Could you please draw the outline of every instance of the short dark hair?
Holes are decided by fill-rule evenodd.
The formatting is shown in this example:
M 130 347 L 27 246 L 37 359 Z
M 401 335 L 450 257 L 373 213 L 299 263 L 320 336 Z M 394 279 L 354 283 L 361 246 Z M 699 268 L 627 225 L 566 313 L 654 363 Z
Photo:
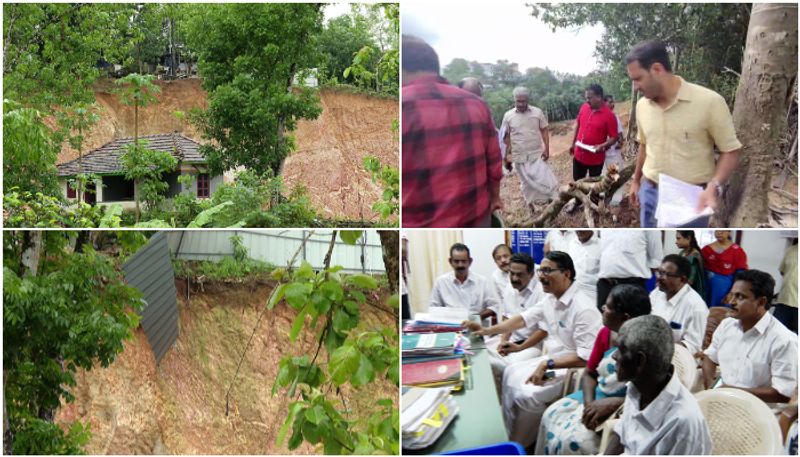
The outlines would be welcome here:
M 604 97 L 604 101 L 609 102 L 609 101 L 613 102 L 614 100 L 614 99 L 613 95 L 610 94 L 606 94 Z
M 771 275 L 765 272 L 758 270 L 752 269 L 739 271 L 735 276 L 735 281 L 745 281 L 749 283 L 755 298 L 764 297 L 766 298 L 766 302 L 765 309 L 769 309 L 774 296 L 774 292 L 775 282 Z
M 667 72 L 672 72 L 672 69 L 669 57 L 665 44 L 658 40 L 649 40 L 636 44 L 625 57 L 625 63 L 630 64 L 637 61 L 644 69 L 649 70 L 654 63 L 661 63 Z
M 470 250 L 469 249 L 465 244 L 460 243 L 456 243 L 451 246 L 450 251 L 450 257 L 452 257 L 454 251 L 466 251 L 469 258 L 470 257 L 471 258 Z
M 440 69 L 438 56 L 433 48 L 423 40 L 415 36 L 403 34 L 402 37 L 402 70 L 410 73 L 425 72 L 429 72 L 439 74 Z
M 675 265 L 679 274 L 687 278 L 688 279 L 691 275 L 691 264 L 687 258 L 681 255 L 675 254 L 669 254 L 663 258 L 662 263 L 671 263 Z
M 534 269 L 535 263 L 533 259 L 529 254 L 521 252 L 512 254 L 510 261 L 512 263 L 524 264 L 526 266 L 528 273 L 532 273 Z
M 576 278 L 576 272 L 573 261 L 570 256 L 566 253 L 562 251 L 549 251 L 545 256 L 545 258 L 551 261 L 556 263 L 560 268 L 571 272 L 571 279 L 573 282 Z
M 494 258 L 497 254 L 499 250 L 503 248 L 508 249 L 509 253 L 513 254 L 511 247 L 504 243 L 501 243 L 494 247 L 493 251 L 492 252 L 492 258 Z
M 651 303 L 647 291 L 639 285 L 633 284 L 618 284 L 611 289 L 609 295 L 614 305 L 615 312 L 622 314 L 627 314 L 632 318 L 644 315 L 650 314 L 652 309 Z
M 599 84 L 593 83 L 594 84 L 590 84 L 584 89 L 587 91 L 591 91 L 596 95 L 598 95 L 601 99 L 604 97 L 604 93 L 603 88 Z

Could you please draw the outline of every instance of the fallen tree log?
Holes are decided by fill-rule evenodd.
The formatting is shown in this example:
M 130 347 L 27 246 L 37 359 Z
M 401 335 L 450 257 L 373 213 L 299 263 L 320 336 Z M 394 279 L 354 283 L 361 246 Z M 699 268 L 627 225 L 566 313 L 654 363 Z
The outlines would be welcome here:
M 537 228 L 551 226 L 553 221 L 560 213 L 565 205 L 574 198 L 582 202 L 586 227 L 591 228 L 596 227 L 595 216 L 604 214 L 607 206 L 605 199 L 609 199 L 632 177 L 636 163 L 632 163 L 619 170 L 615 165 L 611 165 L 606 174 L 600 177 L 587 177 L 561 187 L 557 198 L 544 208 L 540 214 L 534 218 L 532 226 Z M 599 201 L 598 205 L 594 203 L 592 197 Z

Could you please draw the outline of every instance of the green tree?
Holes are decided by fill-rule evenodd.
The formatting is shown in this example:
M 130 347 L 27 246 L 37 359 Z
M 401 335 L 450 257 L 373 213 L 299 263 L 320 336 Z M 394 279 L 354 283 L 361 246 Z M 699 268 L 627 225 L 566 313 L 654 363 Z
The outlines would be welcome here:
M 145 107 L 158 101 L 155 94 L 161 91 L 160 87 L 152 83 L 156 77 L 152 75 L 144 75 L 133 73 L 115 81 L 115 84 L 122 87 L 115 92 L 120 96 L 120 102 L 128 106 L 134 106 L 134 144 L 138 144 L 139 132 L 138 126 L 139 112 L 139 107 Z
M 451 84 L 456 84 L 464 78 L 472 75 L 470 64 L 466 59 L 460 58 L 454 58 L 451 62 L 444 67 L 442 71 L 442 76 L 448 80 Z
M 164 193 L 169 189 L 169 184 L 163 179 L 163 175 L 172 171 L 178 166 L 178 160 L 168 152 L 151 150 L 146 147 L 145 141 L 130 144 L 120 158 L 125 178 L 134 181 L 135 190 L 134 195 L 136 207 L 136 223 L 140 221 L 140 201 L 144 203 L 148 212 L 155 212 L 159 209 L 165 198 Z
M 60 195 L 55 164 L 58 152 L 58 145 L 53 142 L 52 133 L 44 123 L 40 112 L 32 108 L 24 108 L 19 104 L 6 99 L 3 103 L 3 180 L 5 192 L 15 190 L 31 193 L 41 192 L 47 195 Z
M 316 67 L 322 58 L 312 39 L 322 30 L 322 10 L 320 4 L 202 4 L 190 9 L 183 25 L 189 45 L 197 51 L 199 72 L 203 78 L 203 86 L 208 92 L 208 109 L 193 118 L 203 134 L 214 142 L 203 146 L 202 150 L 215 174 L 241 165 L 261 173 L 271 168 L 275 175 L 280 174 L 283 162 L 293 147 L 293 140 L 285 134 L 294 129 L 298 119 L 314 119 L 321 113 L 318 98 L 309 88 L 291 86 L 297 72 Z
M 94 251 L 90 245 L 79 244 L 73 253 L 67 247 L 68 241 L 76 232 L 8 232 L 4 233 L 3 312 L 3 364 L 5 415 L 4 449 L 11 454 L 81 454 L 90 432 L 83 424 L 76 422 L 65 431 L 53 422 L 54 413 L 62 401 L 71 402 L 74 398 L 69 389 L 75 385 L 75 374 L 78 369 L 90 370 L 98 364 L 107 367 L 123 349 L 123 342 L 138 324 L 139 318 L 135 311 L 141 308 L 141 296 L 136 290 L 126 285 L 121 274 L 111 259 Z M 44 250 L 47 254 L 46 260 L 38 261 Z M 36 259 L 26 262 L 19 259 Z
M 372 37 L 366 23 L 355 21 L 351 15 L 342 15 L 330 20 L 325 26 L 319 37 L 318 45 L 324 57 L 324 74 L 320 75 L 323 80 L 339 81 L 354 84 L 356 80 L 352 77 L 343 77 L 345 70 L 351 65 L 354 55 L 366 46 L 375 47 L 376 43 Z

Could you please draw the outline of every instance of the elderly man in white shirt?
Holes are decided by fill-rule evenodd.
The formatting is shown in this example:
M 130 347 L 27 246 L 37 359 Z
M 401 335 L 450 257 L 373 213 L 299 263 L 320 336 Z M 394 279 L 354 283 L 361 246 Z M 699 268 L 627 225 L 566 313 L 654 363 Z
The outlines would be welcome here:
M 651 278 L 654 270 L 658 268 L 661 262 L 663 251 L 660 232 L 640 230 L 610 230 L 603 232 L 600 239 L 601 245 L 601 253 L 597 287 L 597 303 L 598 309 L 604 304 L 610 291 L 615 285 L 624 283 L 635 284 L 645 287 L 647 280 Z
M 600 242 L 594 231 L 588 230 L 577 230 L 575 233 L 576 237 L 569 241 L 567 252 L 573 260 L 576 271 L 576 282 L 579 288 L 596 302 L 597 285 L 601 248 Z
M 502 396 L 504 420 L 510 439 L 528 448 L 535 442 L 542 413 L 551 402 L 557 399 L 563 387 L 563 378 L 567 368 L 584 367 L 590 355 L 598 332 L 602 324 L 602 317 L 590 298 L 583 293 L 574 281 L 575 273 L 574 264 L 568 254 L 560 251 L 551 251 L 545 257 L 538 271 L 540 284 L 547 296 L 539 305 L 531 308 L 495 327 L 482 330 L 479 334 L 498 333 L 525 327 L 538 327 L 522 345 L 510 344 L 510 351 L 521 351 L 543 342 L 548 352 L 547 356 L 526 360 L 509 365 L 504 371 Z
M 492 274 L 492 281 L 498 298 L 502 301 L 504 298 L 504 293 L 510 282 L 509 276 L 510 260 L 513 253 L 508 245 L 504 244 L 499 244 L 492 250 L 492 257 L 497 267 Z
M 708 308 L 704 300 L 688 283 L 688 279 L 691 273 L 691 265 L 687 258 L 676 254 L 671 254 L 664 257 L 662 264 L 656 272 L 657 282 L 657 288 L 651 292 L 650 297 L 652 308 L 652 314 L 660 316 L 666 320 L 672 329 L 675 343 L 684 345 L 693 355 L 701 350 L 706 327 Z
M 493 286 L 489 280 L 483 276 L 469 270 L 473 260 L 470 255 L 469 249 L 465 244 L 457 243 L 450 248 L 449 262 L 454 272 L 445 273 L 436 279 L 432 288 L 429 307 L 447 307 L 468 309 L 470 314 L 480 314 L 482 319 L 492 315 L 500 303 Z
M 787 402 L 797 387 L 798 349 L 796 336 L 772 316 L 768 311 L 774 292 L 774 280 L 769 274 L 756 270 L 747 270 L 738 273 L 729 295 L 733 312 L 732 316 L 722 321 L 714 333 L 710 346 L 706 349 L 702 367 L 705 387 L 710 388 L 715 382 L 716 368 L 719 364 L 722 386 L 745 390 L 768 403 Z
M 621 419 L 616 425 L 604 454 L 651 455 L 673 455 L 677 454 L 700 455 L 711 455 L 712 445 L 709 429 L 698 403 L 686 387 L 682 385 L 671 363 L 674 351 L 674 346 L 671 328 L 663 318 L 653 315 L 646 315 L 627 320 L 620 329 L 618 340 L 618 349 L 612 356 L 616 362 L 617 377 L 619 381 L 629 381 Z

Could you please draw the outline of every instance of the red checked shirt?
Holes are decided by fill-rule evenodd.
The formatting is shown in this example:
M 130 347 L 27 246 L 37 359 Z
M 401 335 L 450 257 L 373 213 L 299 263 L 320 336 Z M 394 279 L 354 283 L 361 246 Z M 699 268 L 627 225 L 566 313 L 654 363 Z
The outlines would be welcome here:
M 595 112 L 588 103 L 584 103 L 581 107 L 577 117 L 577 121 L 579 126 L 578 133 L 576 140 L 591 146 L 599 145 L 605 142 L 609 137 L 618 138 L 618 126 L 616 117 L 613 112 L 609 109 L 605 103 Z M 576 146 L 575 158 L 579 163 L 589 166 L 603 164 L 605 159 L 605 152 L 599 152 L 593 153 Z
M 402 93 L 402 223 L 404 227 L 472 227 L 488 223 L 490 207 L 490 185 L 499 183 L 502 177 L 501 155 L 496 131 L 489 108 L 477 96 L 448 84 L 446 80 L 435 76 L 425 76 L 403 85 Z

